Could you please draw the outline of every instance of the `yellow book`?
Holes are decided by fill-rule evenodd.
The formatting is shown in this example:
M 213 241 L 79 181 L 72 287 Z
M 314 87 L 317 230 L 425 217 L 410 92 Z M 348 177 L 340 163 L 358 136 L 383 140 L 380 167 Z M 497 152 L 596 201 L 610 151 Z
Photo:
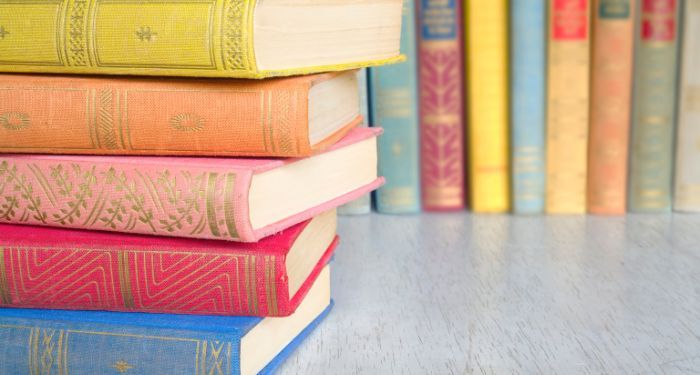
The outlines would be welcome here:
M 509 210 L 510 203 L 509 182 L 509 125 L 508 6 L 506 0 L 485 1 L 481 0 L 469 0 L 465 9 L 466 15 L 467 45 L 466 49 L 468 100 L 467 110 L 469 114 L 468 128 L 470 184 L 471 208 L 476 212 L 504 212 Z
M 259 78 L 349 69 L 400 61 L 400 37 L 402 13 L 402 0 L 355 1 L 349 0 L 284 1 L 224 0 L 0 0 L 0 72 L 29 72 L 83 74 L 115 74 L 212 77 Z
M 546 209 L 547 213 L 569 214 L 586 213 L 587 146 L 589 114 L 590 16 L 590 0 L 549 0 L 550 7 L 549 16 L 548 75 L 547 130 L 547 174 Z

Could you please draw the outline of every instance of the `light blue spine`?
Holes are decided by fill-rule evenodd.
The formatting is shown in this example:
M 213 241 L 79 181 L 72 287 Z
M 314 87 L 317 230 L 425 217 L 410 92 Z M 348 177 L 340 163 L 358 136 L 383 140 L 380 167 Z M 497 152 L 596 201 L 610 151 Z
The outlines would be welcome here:
M 384 128 L 384 133 L 379 139 L 379 173 L 385 177 L 387 182 L 375 195 L 377 211 L 384 213 L 414 213 L 420 211 L 419 148 L 419 126 L 417 86 L 418 84 L 415 27 L 415 4 L 413 0 L 404 0 L 402 31 L 401 50 L 408 60 L 401 64 L 370 69 L 371 124 Z
M 209 374 L 232 375 L 240 374 L 240 339 L 263 319 L 252 317 L 201 316 L 85 311 L 38 310 L 30 309 L 0 309 L 0 374 L 68 374 L 77 375 L 100 374 L 123 374 L 142 375 L 165 374 L 173 375 L 186 374 Z M 271 374 L 328 313 L 332 303 L 259 373 Z
M 365 68 L 358 71 L 357 75 L 359 100 L 360 106 L 360 113 L 363 118 L 363 123 L 360 125 L 365 127 L 369 126 L 369 106 L 368 83 L 368 69 Z M 371 202 L 370 195 L 367 194 L 338 208 L 338 214 L 343 215 L 360 215 L 369 213 L 371 210 Z
M 546 41 L 547 37 L 546 0 L 520 0 L 511 2 L 511 77 L 512 143 L 512 188 L 513 211 L 517 214 L 536 214 L 544 212 L 545 194 L 545 134 L 546 120 L 545 115 L 546 87 Z

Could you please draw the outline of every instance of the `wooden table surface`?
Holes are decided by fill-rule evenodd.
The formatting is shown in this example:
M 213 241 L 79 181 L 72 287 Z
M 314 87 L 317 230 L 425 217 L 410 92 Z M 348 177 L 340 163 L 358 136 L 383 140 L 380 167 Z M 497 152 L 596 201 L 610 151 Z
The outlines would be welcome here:
M 339 228 L 342 243 L 333 262 L 333 294 L 336 304 L 330 315 L 280 369 L 280 374 L 603 374 L 637 374 L 641 373 L 700 374 L 700 215 L 670 215 L 611 217 L 574 216 L 524 217 L 493 215 L 478 216 L 460 213 L 407 216 L 373 215 L 341 218 Z

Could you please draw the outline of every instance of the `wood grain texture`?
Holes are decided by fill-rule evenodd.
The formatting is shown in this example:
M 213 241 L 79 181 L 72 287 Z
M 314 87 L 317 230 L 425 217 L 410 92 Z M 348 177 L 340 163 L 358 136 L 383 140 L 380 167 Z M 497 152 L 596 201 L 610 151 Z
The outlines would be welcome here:
M 281 368 L 280 374 L 554 374 L 636 374 L 641 373 L 696 374 L 700 366 L 700 230 L 700 216 L 668 215 L 615 217 L 611 218 L 578 216 L 542 217 L 474 216 L 465 213 L 398 217 L 374 215 L 341 219 L 339 230 L 342 241 L 335 258 L 333 272 L 333 296 L 337 304 L 328 318 Z

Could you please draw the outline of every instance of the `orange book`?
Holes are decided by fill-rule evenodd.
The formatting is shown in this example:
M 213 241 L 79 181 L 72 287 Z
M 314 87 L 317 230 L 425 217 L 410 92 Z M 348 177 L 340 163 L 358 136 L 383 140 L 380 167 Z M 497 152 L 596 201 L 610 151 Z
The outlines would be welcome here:
M 303 157 L 325 149 L 336 142 L 360 122 L 357 78 L 354 71 L 258 81 L 226 79 L 171 79 L 120 77 L 73 77 L 30 75 L 0 75 L 0 153 L 20 153 L 128 155 L 254 156 L 267 157 Z
M 626 210 L 626 198 L 628 145 L 630 125 L 634 28 L 633 2 L 629 0 L 596 0 L 594 8 L 593 30 L 590 124 L 589 133 L 588 176 L 588 211 L 597 214 L 624 214 Z

